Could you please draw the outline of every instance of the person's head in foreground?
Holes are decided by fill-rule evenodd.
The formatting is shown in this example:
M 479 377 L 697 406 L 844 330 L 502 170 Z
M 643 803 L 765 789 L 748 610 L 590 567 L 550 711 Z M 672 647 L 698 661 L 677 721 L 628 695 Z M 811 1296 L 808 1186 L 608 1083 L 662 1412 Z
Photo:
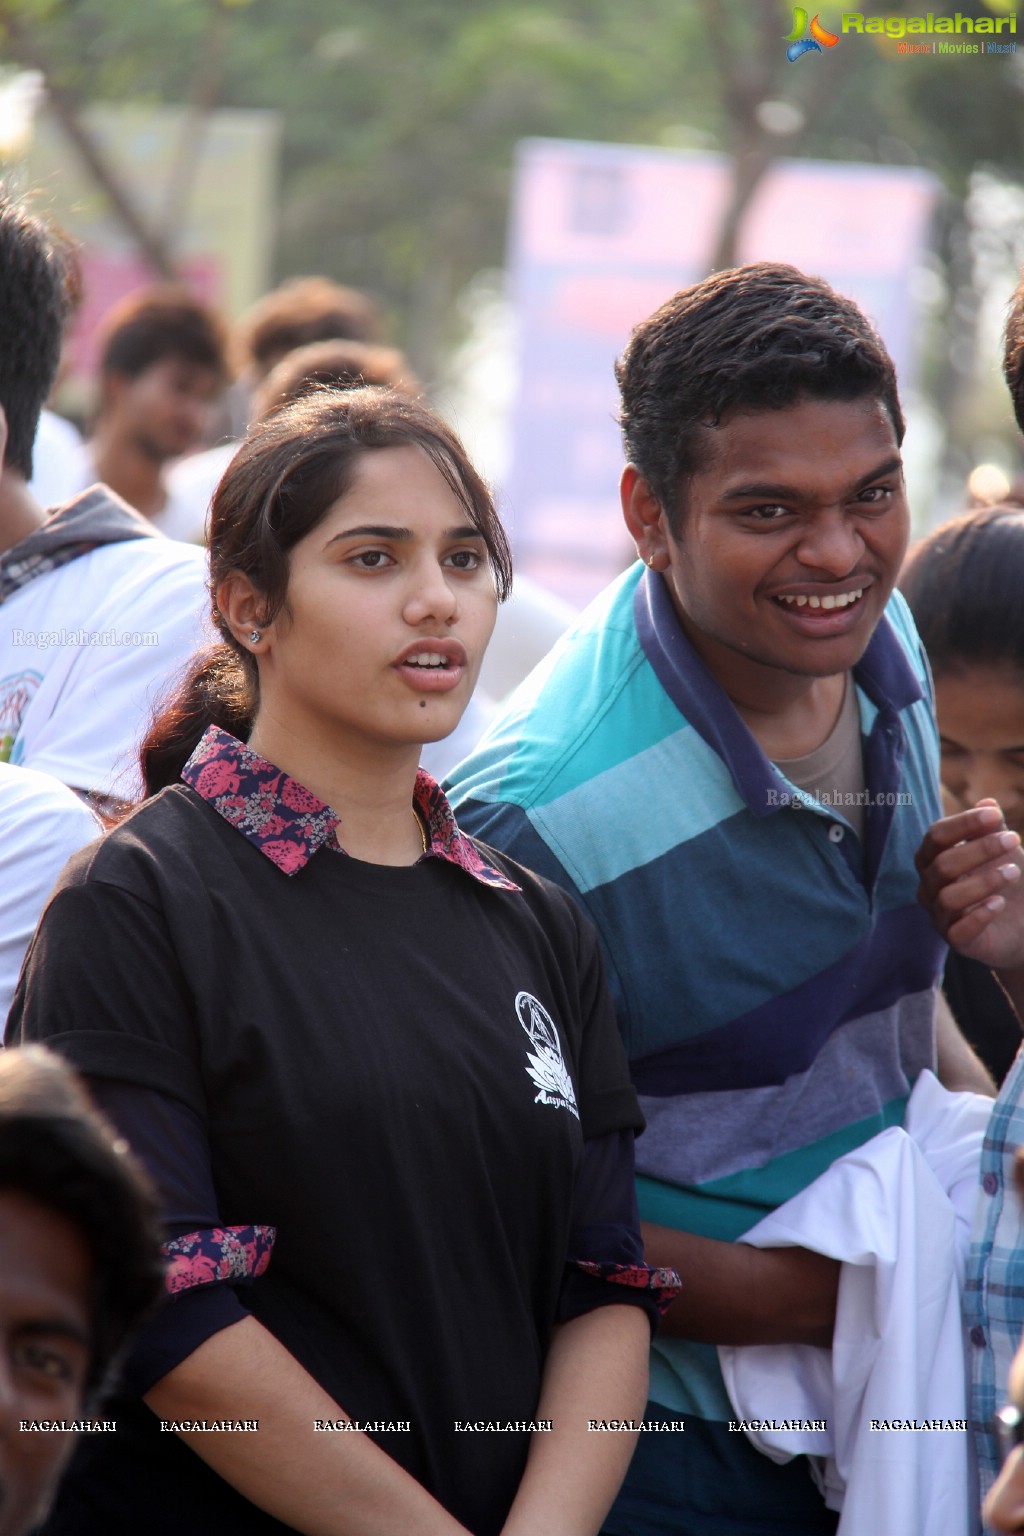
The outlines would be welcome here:
M 39 418 L 58 372 L 65 325 L 75 297 L 77 267 L 71 245 L 0 186 L 0 404 L 7 421 L 7 443 L 3 469 L 28 482 L 33 472 L 32 454 Z
M 415 762 L 422 744 L 452 732 L 472 693 L 499 601 L 511 585 L 511 555 L 489 492 L 451 429 L 422 404 L 380 388 L 342 391 L 316 391 L 255 424 L 222 480 L 212 503 L 209 547 L 214 620 L 224 643 L 198 659 L 174 707 L 161 716 L 142 750 L 148 793 L 174 781 L 208 725 L 217 724 L 271 759 L 283 739 L 327 743 L 339 760 L 357 757 Z
M 717 273 L 677 294 L 637 327 L 617 368 L 627 464 L 621 489 L 625 520 L 642 559 L 664 574 L 685 632 L 728 693 L 740 698 L 780 687 L 779 673 L 806 679 L 844 673 L 861 657 L 891 593 L 909 534 L 900 453 L 904 427 L 892 361 L 868 320 L 851 300 L 789 266 L 763 263 Z
M 0 1536 L 23 1536 L 44 1514 L 74 1444 L 74 1433 L 21 1429 L 22 1422 L 77 1420 L 96 1394 L 133 1329 L 160 1293 L 161 1273 L 154 1209 L 148 1187 L 126 1149 L 92 1108 L 71 1070 L 57 1057 L 37 1046 L 0 1054 Z
M 941 778 L 953 811 L 968 809 L 983 797 L 998 800 L 1010 829 L 1024 832 L 1024 508 L 999 506 L 972 512 L 937 528 L 912 549 L 899 582 L 912 611 L 933 671 L 937 715 L 941 740 Z

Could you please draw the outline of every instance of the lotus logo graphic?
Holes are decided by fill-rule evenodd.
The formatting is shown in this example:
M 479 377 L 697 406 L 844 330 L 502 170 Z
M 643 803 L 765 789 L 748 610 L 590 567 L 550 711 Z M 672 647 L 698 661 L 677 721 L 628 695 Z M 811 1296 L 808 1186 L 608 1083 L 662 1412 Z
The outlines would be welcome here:
M 832 48 L 839 42 L 838 35 L 830 33 L 820 24 L 819 15 L 815 15 L 808 26 L 808 12 L 803 7 L 793 6 L 794 25 L 792 31 L 786 38 L 790 45 L 787 49 L 787 57 L 790 62 L 795 62 L 806 53 L 811 51 L 822 52 L 823 48 Z M 810 36 L 805 35 L 809 30 Z
M 546 1009 L 531 993 L 519 992 L 515 1001 L 516 1012 L 520 1022 L 535 1049 L 533 1053 L 527 1053 L 527 1072 L 537 1090 L 534 1102 L 566 1108 L 579 1120 L 573 1083 L 565 1064 L 556 1027 Z

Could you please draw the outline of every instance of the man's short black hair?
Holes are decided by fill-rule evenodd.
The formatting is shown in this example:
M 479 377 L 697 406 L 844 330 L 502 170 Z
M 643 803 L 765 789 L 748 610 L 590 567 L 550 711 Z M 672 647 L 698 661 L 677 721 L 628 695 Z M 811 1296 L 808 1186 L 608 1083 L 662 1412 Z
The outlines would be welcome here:
M 58 373 L 65 325 L 72 306 L 77 278 L 77 264 L 69 241 L 14 199 L 0 184 L 0 402 L 7 419 L 8 436 L 5 463 L 29 480 L 33 472 L 32 452 L 40 415 Z
M 69 1065 L 41 1046 L 32 1045 L 0 1051 L 0 1192 L 17 1192 L 65 1219 L 79 1231 L 93 1260 L 92 1326 L 87 1391 L 92 1394 L 100 1387 L 130 1334 L 161 1293 L 162 1273 L 154 1198 L 148 1182 L 126 1147 L 91 1104 Z
M 1003 372 L 1009 389 L 1018 426 L 1024 433 L 1024 271 L 1022 271 L 1020 280 L 1010 302 L 1004 340 Z
M 627 456 L 647 481 L 674 526 L 678 528 L 684 480 L 704 467 L 709 444 L 704 429 L 718 425 L 731 410 L 761 411 L 787 408 L 805 398 L 829 400 L 879 399 L 891 417 L 898 443 L 905 435 L 894 366 L 880 338 L 856 304 L 833 291 L 825 281 L 782 264 L 759 263 L 719 272 L 676 294 L 636 328 L 616 369 L 622 403 L 620 418 Z
M 225 327 L 216 314 L 184 288 L 176 285 L 160 285 L 130 295 L 113 308 L 106 317 L 102 328 L 99 365 L 101 376 L 119 375 L 134 379 L 152 366 L 170 357 L 208 369 L 222 379 L 227 377 Z

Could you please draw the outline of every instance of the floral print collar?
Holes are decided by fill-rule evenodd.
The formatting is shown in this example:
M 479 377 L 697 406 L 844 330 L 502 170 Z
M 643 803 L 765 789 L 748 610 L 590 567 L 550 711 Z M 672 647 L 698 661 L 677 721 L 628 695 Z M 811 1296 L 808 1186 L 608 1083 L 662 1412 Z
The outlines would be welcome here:
M 221 728 L 210 725 L 182 772 L 183 781 L 287 875 L 299 873 L 321 846 L 343 853 L 336 834 L 341 821 L 331 808 L 295 780 Z M 420 768 L 414 790 L 414 804 L 426 827 L 429 844 L 424 857 L 437 857 L 453 864 L 484 884 L 507 892 L 520 889 L 482 855 L 474 841 L 458 829 L 446 796 L 430 775 Z

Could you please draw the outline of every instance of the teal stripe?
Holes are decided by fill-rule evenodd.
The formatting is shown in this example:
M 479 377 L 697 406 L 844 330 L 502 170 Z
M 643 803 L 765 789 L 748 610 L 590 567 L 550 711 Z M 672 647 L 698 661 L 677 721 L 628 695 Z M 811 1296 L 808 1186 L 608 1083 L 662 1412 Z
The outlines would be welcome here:
M 681 845 L 744 809 L 744 803 L 730 780 L 722 778 L 720 759 L 691 726 L 684 726 L 653 745 L 600 772 L 588 760 L 592 753 L 607 763 L 609 755 L 607 746 L 586 746 L 573 759 L 574 776 L 580 779 L 578 786 L 527 813 L 537 832 L 571 872 L 580 892 L 587 893 L 676 850 Z M 666 797 L 659 806 L 658 815 L 621 818 L 614 825 L 614 836 L 595 838 L 592 831 L 595 802 L 610 805 L 645 805 L 653 785 L 673 782 L 683 753 L 687 762 L 686 792 Z
M 907 1102 L 906 1094 L 885 1104 L 878 1113 L 854 1122 L 802 1148 L 783 1155 L 760 1168 L 743 1170 L 693 1188 L 683 1188 L 640 1174 L 636 1180 L 640 1219 L 670 1228 L 727 1241 L 735 1241 L 767 1214 L 808 1186 L 842 1156 L 860 1146 L 885 1129 L 902 1124 Z
M 659 1336 L 653 1341 L 650 1357 L 649 1398 L 675 1413 L 694 1416 L 706 1420 L 725 1422 L 734 1417 L 720 1369 L 717 1346 Z
M 521 771 L 534 789 L 533 805 L 545 805 L 580 788 L 589 788 L 637 756 L 642 756 L 679 730 L 682 718 L 664 692 L 633 634 L 603 637 L 584 636 L 577 640 L 573 668 L 560 668 L 545 687 L 531 717 L 529 738 L 519 743 L 511 770 L 514 782 Z M 562 748 L 551 772 L 552 755 L 546 744 L 556 740 Z M 533 762 L 536 757 L 544 763 L 546 771 Z M 613 656 L 600 655 L 611 645 Z

